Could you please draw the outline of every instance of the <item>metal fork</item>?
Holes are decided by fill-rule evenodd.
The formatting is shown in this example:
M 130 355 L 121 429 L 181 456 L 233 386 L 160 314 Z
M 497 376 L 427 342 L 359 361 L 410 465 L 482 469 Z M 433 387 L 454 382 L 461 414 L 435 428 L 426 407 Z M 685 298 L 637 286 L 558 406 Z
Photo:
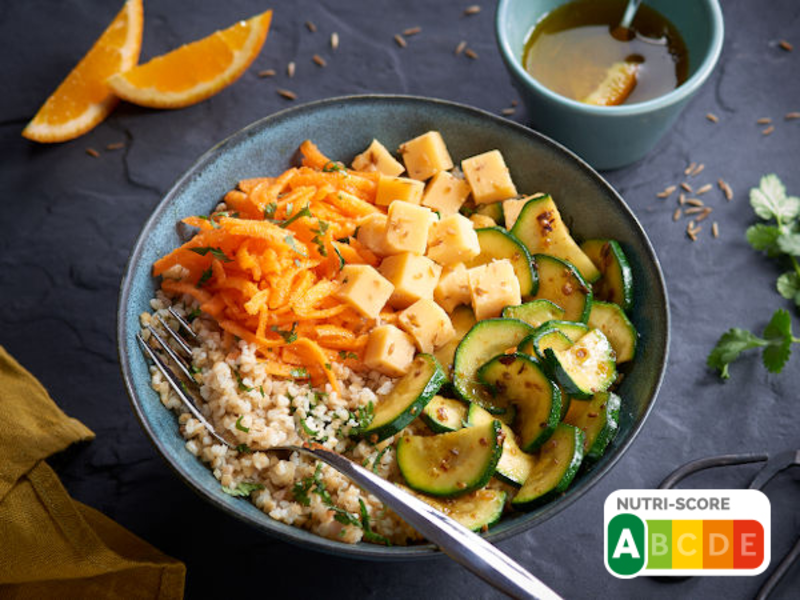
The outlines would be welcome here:
M 493 545 L 444 514 L 386 480 L 344 457 L 317 444 L 305 444 L 301 446 L 277 446 L 258 450 L 263 451 L 294 451 L 323 461 L 346 476 L 366 491 L 374 495 L 447 555 L 493 586 L 514 598 L 527 599 L 557 600 L 560 596 Z M 143 350 L 167 380 L 170 386 L 193 416 L 199 420 L 216 440 L 232 449 L 236 447 L 214 429 L 198 408 L 195 399 L 179 375 L 169 366 L 160 353 L 137 332 L 136 336 Z M 195 381 L 188 362 L 168 344 L 166 340 L 151 324 L 146 327 L 155 343 L 187 379 Z M 166 321 L 157 316 L 157 321 L 186 357 L 192 357 L 191 348 L 186 339 L 168 325 Z M 169 312 L 191 339 L 196 342 L 196 336 L 189 323 L 170 306 Z

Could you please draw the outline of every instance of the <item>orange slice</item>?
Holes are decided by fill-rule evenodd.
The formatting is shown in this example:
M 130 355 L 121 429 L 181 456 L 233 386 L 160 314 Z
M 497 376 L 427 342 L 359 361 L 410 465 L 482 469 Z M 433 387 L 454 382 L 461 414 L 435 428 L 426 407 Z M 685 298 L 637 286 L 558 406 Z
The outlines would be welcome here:
M 105 82 L 111 75 L 128 70 L 137 63 L 141 47 L 143 24 L 142 0 L 127 0 L 122 9 L 88 52 L 46 101 L 21 134 L 28 139 L 40 142 L 63 142 L 77 137 L 90 130 L 106 118 L 118 101 Z
M 608 70 L 602 83 L 590 94 L 583 101 L 584 103 L 605 106 L 610 106 L 622 104 L 632 92 L 637 83 L 637 75 L 641 64 L 632 62 L 617 62 Z
M 273 11 L 269 10 L 246 21 L 241 21 L 227 29 L 218 31 L 205 38 L 185 45 L 111 78 L 108 83 L 118 96 L 134 104 L 155 108 L 179 108 L 197 103 L 219 92 L 240 77 L 258 55 L 267 36 Z

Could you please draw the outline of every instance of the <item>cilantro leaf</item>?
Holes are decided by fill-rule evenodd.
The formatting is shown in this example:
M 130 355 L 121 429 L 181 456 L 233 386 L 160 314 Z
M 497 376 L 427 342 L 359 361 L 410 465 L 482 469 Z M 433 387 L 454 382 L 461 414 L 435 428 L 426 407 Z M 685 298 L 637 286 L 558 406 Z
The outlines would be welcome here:
M 800 275 L 792 270 L 781 275 L 778 279 L 776 284 L 777 290 L 784 298 L 798 302 L 800 299 Z
M 278 206 L 276 202 L 273 202 L 266 205 L 263 212 L 265 220 L 272 220 L 277 210 Z
M 246 385 L 243 381 L 243 379 L 240 373 L 237 369 L 233 369 L 234 375 L 237 382 L 238 387 L 239 391 L 246 392 L 250 392 L 254 390 L 254 388 Z
M 306 368 L 302 367 L 298 367 L 290 370 L 290 377 L 297 379 L 309 379 L 309 374 Z
M 222 485 L 222 491 L 227 494 L 237 497 L 248 497 L 252 492 L 264 489 L 264 485 L 259 483 L 245 482 L 240 482 L 236 488 L 230 488 Z
M 247 444 L 243 443 L 236 446 L 236 451 L 243 454 L 252 454 L 252 451 Z
M 707 358 L 707 364 L 710 368 L 719 370 L 721 379 L 727 379 L 730 377 L 728 369 L 730 363 L 736 360 L 742 352 L 752 348 L 763 346 L 767 343 L 749 331 L 738 328 L 732 328 L 721 336 L 716 345 Z
M 339 172 L 345 175 L 347 175 L 346 169 L 342 163 L 334 161 L 328 161 L 323 167 L 322 171 L 327 173 L 334 172 Z
M 337 247 L 333 246 L 334 251 L 338 258 L 339 264 L 339 270 L 341 271 L 345 265 L 346 264 L 344 259 L 341 253 Z
M 307 255 L 306 251 L 298 246 L 295 239 L 293 235 L 290 234 L 285 237 L 284 240 L 285 243 L 290 246 L 291 249 L 301 256 L 306 257 Z
M 297 340 L 296 327 L 297 329 L 298 322 L 293 322 L 291 330 L 287 331 L 286 330 L 282 330 L 276 325 L 271 326 L 271 330 L 279 334 L 284 340 L 288 344 L 292 343 Z
M 187 322 L 192 323 L 196 318 L 200 316 L 201 312 L 200 308 L 196 307 L 188 314 L 187 314 L 186 318 Z
M 195 247 L 188 250 L 192 251 L 202 256 L 208 255 L 206 254 L 211 253 L 214 257 L 223 262 L 232 262 L 233 259 L 229 258 L 220 248 L 206 247 Z
M 288 218 L 279 225 L 281 228 L 285 228 L 298 219 L 302 217 L 313 217 L 313 216 L 308 205 L 302 208 L 302 209 L 292 216 Z M 287 204 L 287 215 L 291 209 Z
M 794 256 L 800 256 L 800 233 L 783 233 L 777 240 L 777 245 L 781 252 Z
M 245 432 L 245 433 L 249 433 L 250 429 L 249 427 L 244 427 L 241 423 L 243 416 L 239 416 L 235 424 L 236 429 Z
M 746 239 L 755 250 L 760 251 L 766 251 L 771 255 L 778 253 L 777 240 L 781 235 L 781 231 L 778 227 L 759 223 L 748 228 L 746 232 Z
M 780 373 L 783 367 L 790 357 L 793 338 L 791 328 L 792 325 L 790 313 L 784 309 L 779 309 L 774 314 L 764 331 L 764 337 L 769 344 L 764 350 L 762 355 L 763 363 L 768 370 L 773 373 Z
M 202 272 L 201 276 L 198 281 L 196 285 L 197 288 L 201 288 L 212 276 L 213 272 L 210 267 Z
M 762 177 L 758 187 L 750 190 L 750 203 L 757 215 L 764 220 L 775 219 L 780 223 L 785 220 L 795 219 L 800 213 L 800 198 L 787 196 L 785 187 L 776 174 L 770 174 Z

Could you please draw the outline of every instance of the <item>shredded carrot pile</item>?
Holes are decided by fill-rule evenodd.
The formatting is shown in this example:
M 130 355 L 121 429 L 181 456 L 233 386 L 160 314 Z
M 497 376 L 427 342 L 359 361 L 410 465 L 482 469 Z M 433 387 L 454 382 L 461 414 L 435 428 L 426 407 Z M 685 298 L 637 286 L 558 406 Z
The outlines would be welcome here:
M 340 389 L 330 365 L 337 361 L 358 369 L 367 340 L 369 322 L 334 296 L 339 287 L 337 277 L 343 264 L 377 264 L 377 258 L 355 240 L 356 220 L 379 209 L 374 204 L 378 175 L 351 171 L 325 157 L 310 140 L 301 144 L 302 166 L 290 169 L 278 176 L 243 180 L 224 197 L 226 209 L 204 217 L 196 216 L 182 220 L 200 231 L 189 241 L 154 263 L 153 276 L 160 276 L 178 264 L 188 271 L 180 280 L 164 277 L 160 287 L 171 296 L 185 294 L 199 301 L 201 310 L 216 320 L 230 343 L 236 337 L 254 344 L 270 375 L 311 380 L 316 386 L 327 380 L 336 391 Z

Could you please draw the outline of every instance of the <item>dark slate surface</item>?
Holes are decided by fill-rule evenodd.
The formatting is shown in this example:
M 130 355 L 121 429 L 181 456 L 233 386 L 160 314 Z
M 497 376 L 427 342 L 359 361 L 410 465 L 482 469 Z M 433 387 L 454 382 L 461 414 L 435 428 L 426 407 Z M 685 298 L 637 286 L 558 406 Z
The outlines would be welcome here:
M 400 92 L 452 99 L 497 112 L 517 98 L 494 44 L 493 7 L 487 2 L 478 17 L 462 17 L 465 2 L 279 1 L 268 42 L 253 67 L 236 85 L 208 101 L 184 110 L 159 112 L 123 105 L 103 124 L 78 141 L 50 147 L 36 146 L 18 136 L 26 121 L 112 18 L 120 2 L 34 1 L 0 4 L 0 67 L 5 85 L 0 101 L 0 342 L 41 380 L 62 407 L 97 432 L 97 440 L 53 460 L 70 492 L 188 565 L 188 598 L 264 593 L 278 597 L 385 598 L 490 598 L 498 595 L 451 562 L 374 564 L 328 557 L 276 542 L 211 509 L 171 473 L 144 435 L 130 410 L 118 369 L 113 329 L 118 286 L 131 245 L 147 216 L 178 175 L 211 145 L 256 119 L 292 104 L 275 94 L 278 86 L 296 91 L 300 102 L 349 93 Z M 662 261 L 670 293 L 673 324 L 670 364 L 657 406 L 637 441 L 611 474 L 581 500 L 545 524 L 500 546 L 568 598 L 752 597 L 764 578 L 707 578 L 667 584 L 645 579 L 620 581 L 605 573 L 602 560 L 602 503 L 615 489 L 653 487 L 680 462 L 722 452 L 777 451 L 800 446 L 797 419 L 800 358 L 795 357 L 781 376 L 769 376 L 753 356 L 734 366 L 732 382 L 722 385 L 703 366 L 705 355 L 723 330 L 735 325 L 761 329 L 774 309 L 787 305 L 773 289 L 779 266 L 749 250 L 742 233 L 753 220 L 746 193 L 764 173 L 777 172 L 794 194 L 800 193 L 800 121 L 784 122 L 781 115 L 800 109 L 800 5 L 791 0 L 764 2 L 725 1 L 727 35 L 720 67 L 658 147 L 640 164 L 607 174 L 641 219 Z M 262 1 L 147 3 L 143 56 L 144 60 L 266 8 Z M 658 200 L 654 193 L 679 180 L 688 161 L 704 162 L 705 172 L 691 181 L 696 186 L 723 176 L 735 189 L 735 201 L 726 204 L 717 189 L 706 196 L 722 231 L 720 240 L 711 239 L 709 221 L 694 245 L 671 219 L 676 199 Z M 782 556 L 800 533 L 797 480 L 788 475 L 768 488 L 774 512 L 773 556 Z M 752 467 L 702 479 L 708 486 L 744 485 Z M 401 50 L 392 41 L 393 33 L 419 24 L 424 31 Z M 795 598 L 800 582 L 798 567 L 775 597 Z M 91 158 L 84 149 L 124 141 L 126 149 Z M 480 60 L 452 56 L 460 39 L 468 40 Z M 754 121 L 766 115 L 775 119 L 776 131 L 765 138 Z M 791 53 L 776 48 L 778 39 L 787 38 L 799 48 Z M 273 79 L 258 79 L 256 72 L 271 67 L 280 73 Z M 332 53 L 327 38 L 335 30 L 342 46 Z M 330 61 L 325 70 L 310 62 L 316 52 Z M 285 64 L 297 61 L 296 78 L 286 79 Z M 309 18 L 320 30 L 312 35 L 302 25 Z M 703 117 L 708 111 L 721 117 L 716 126 Z M 524 109 L 512 117 L 525 123 Z

